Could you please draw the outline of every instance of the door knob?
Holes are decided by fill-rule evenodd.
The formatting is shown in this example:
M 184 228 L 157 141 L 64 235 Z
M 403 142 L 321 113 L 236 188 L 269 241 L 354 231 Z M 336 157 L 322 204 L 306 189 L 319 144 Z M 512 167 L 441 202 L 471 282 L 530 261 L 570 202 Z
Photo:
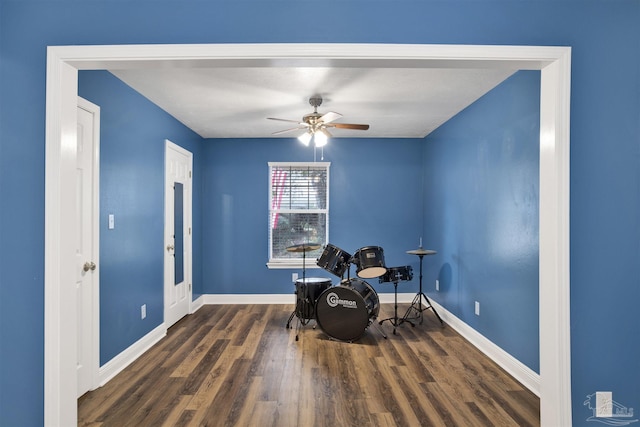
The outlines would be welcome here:
M 170 251 L 174 250 L 174 246 L 172 245 L 167 245 L 166 249 L 168 250 L 166 251 Z
M 96 264 L 93 262 L 85 262 L 83 269 L 84 272 L 88 272 L 89 270 L 94 271 L 96 268 Z

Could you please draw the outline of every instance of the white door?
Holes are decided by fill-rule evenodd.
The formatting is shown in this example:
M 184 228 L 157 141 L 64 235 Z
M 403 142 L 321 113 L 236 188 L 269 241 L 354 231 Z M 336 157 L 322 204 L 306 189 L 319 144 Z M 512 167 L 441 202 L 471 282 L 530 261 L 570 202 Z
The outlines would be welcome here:
M 167 140 L 165 153 L 165 263 L 164 286 L 165 326 L 168 328 L 190 312 L 191 295 L 192 255 L 191 235 L 192 189 L 191 182 L 193 154 Z
M 99 107 L 79 97 L 77 112 L 78 116 L 77 141 L 76 185 L 77 200 L 76 211 L 78 220 L 76 238 L 76 272 L 77 342 L 77 397 L 97 387 L 99 363 L 98 349 L 99 345 L 98 304 L 99 299 L 98 252 L 98 202 L 99 190 L 98 186 L 99 132 Z

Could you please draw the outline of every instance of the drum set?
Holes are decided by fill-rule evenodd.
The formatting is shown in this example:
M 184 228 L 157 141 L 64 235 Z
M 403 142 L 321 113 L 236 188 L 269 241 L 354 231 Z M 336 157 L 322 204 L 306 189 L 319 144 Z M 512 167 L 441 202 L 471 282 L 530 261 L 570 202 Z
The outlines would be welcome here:
M 327 244 L 321 255 L 316 261 L 317 265 L 341 279 L 340 284 L 333 287 L 331 279 L 319 278 L 307 278 L 303 269 L 303 278 L 296 281 L 296 308 L 289 318 L 286 327 L 290 328 L 294 315 L 299 320 L 298 324 L 303 326 L 314 320 L 324 333 L 337 340 L 351 342 L 359 339 L 377 318 L 380 307 L 379 298 L 374 288 L 363 279 L 379 278 L 380 282 L 394 282 L 396 294 L 395 317 L 378 322 L 390 321 L 395 327 L 401 322 L 397 315 L 397 281 L 412 279 L 411 266 L 406 266 L 387 269 L 385 265 L 383 248 L 376 246 L 369 246 L 358 249 L 353 256 L 345 251 L 331 244 Z M 313 244 L 291 246 L 286 250 L 304 252 L 319 249 L 321 245 Z M 356 266 L 357 278 L 350 278 L 350 268 L 352 264 Z

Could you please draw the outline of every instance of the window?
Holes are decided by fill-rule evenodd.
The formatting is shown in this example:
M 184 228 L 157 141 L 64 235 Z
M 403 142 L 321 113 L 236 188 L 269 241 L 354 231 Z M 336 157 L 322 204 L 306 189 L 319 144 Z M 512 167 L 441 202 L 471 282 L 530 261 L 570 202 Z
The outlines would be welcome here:
M 268 267 L 273 268 L 294 268 L 303 266 L 303 257 L 306 258 L 306 267 L 315 267 L 315 259 L 320 256 L 328 238 L 329 186 L 329 163 L 276 163 L 270 162 L 269 231 L 269 260 Z M 320 243 L 320 248 L 316 250 L 307 252 L 293 252 L 287 251 L 288 247 L 304 243 Z

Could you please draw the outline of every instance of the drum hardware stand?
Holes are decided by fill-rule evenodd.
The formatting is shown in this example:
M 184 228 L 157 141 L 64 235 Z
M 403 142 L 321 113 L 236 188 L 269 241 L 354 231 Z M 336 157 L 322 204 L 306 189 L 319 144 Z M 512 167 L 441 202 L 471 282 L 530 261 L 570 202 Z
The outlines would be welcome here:
M 386 339 L 388 338 L 383 329 L 379 327 L 379 326 L 375 324 L 375 321 L 371 324 L 376 327 L 374 328 L 381 334 L 384 339 Z M 385 320 L 387 320 L 386 318 Z
M 378 321 L 381 326 L 385 321 L 389 321 L 393 326 L 393 333 L 395 336 L 397 326 L 403 323 L 404 319 L 399 319 L 398 316 L 397 288 L 400 279 L 400 274 L 398 273 L 393 281 L 394 287 L 394 315 L 395 316 Z M 413 323 L 409 322 L 414 326 L 416 326 Z
M 407 322 L 415 326 L 411 321 L 412 320 L 420 319 L 420 324 L 423 324 L 423 312 L 431 308 L 432 311 L 443 326 L 443 321 L 440 317 L 428 298 L 422 289 L 423 269 L 423 257 L 426 255 L 432 255 L 436 253 L 436 251 L 430 250 L 426 250 L 421 247 L 419 249 L 407 251 L 407 253 L 419 256 L 420 262 L 419 291 L 414 298 L 408 310 L 400 321 L 400 323 Z M 422 307 L 422 298 L 424 298 L 427 303 L 426 307 Z M 409 317 L 413 309 L 416 313 L 413 317 Z

